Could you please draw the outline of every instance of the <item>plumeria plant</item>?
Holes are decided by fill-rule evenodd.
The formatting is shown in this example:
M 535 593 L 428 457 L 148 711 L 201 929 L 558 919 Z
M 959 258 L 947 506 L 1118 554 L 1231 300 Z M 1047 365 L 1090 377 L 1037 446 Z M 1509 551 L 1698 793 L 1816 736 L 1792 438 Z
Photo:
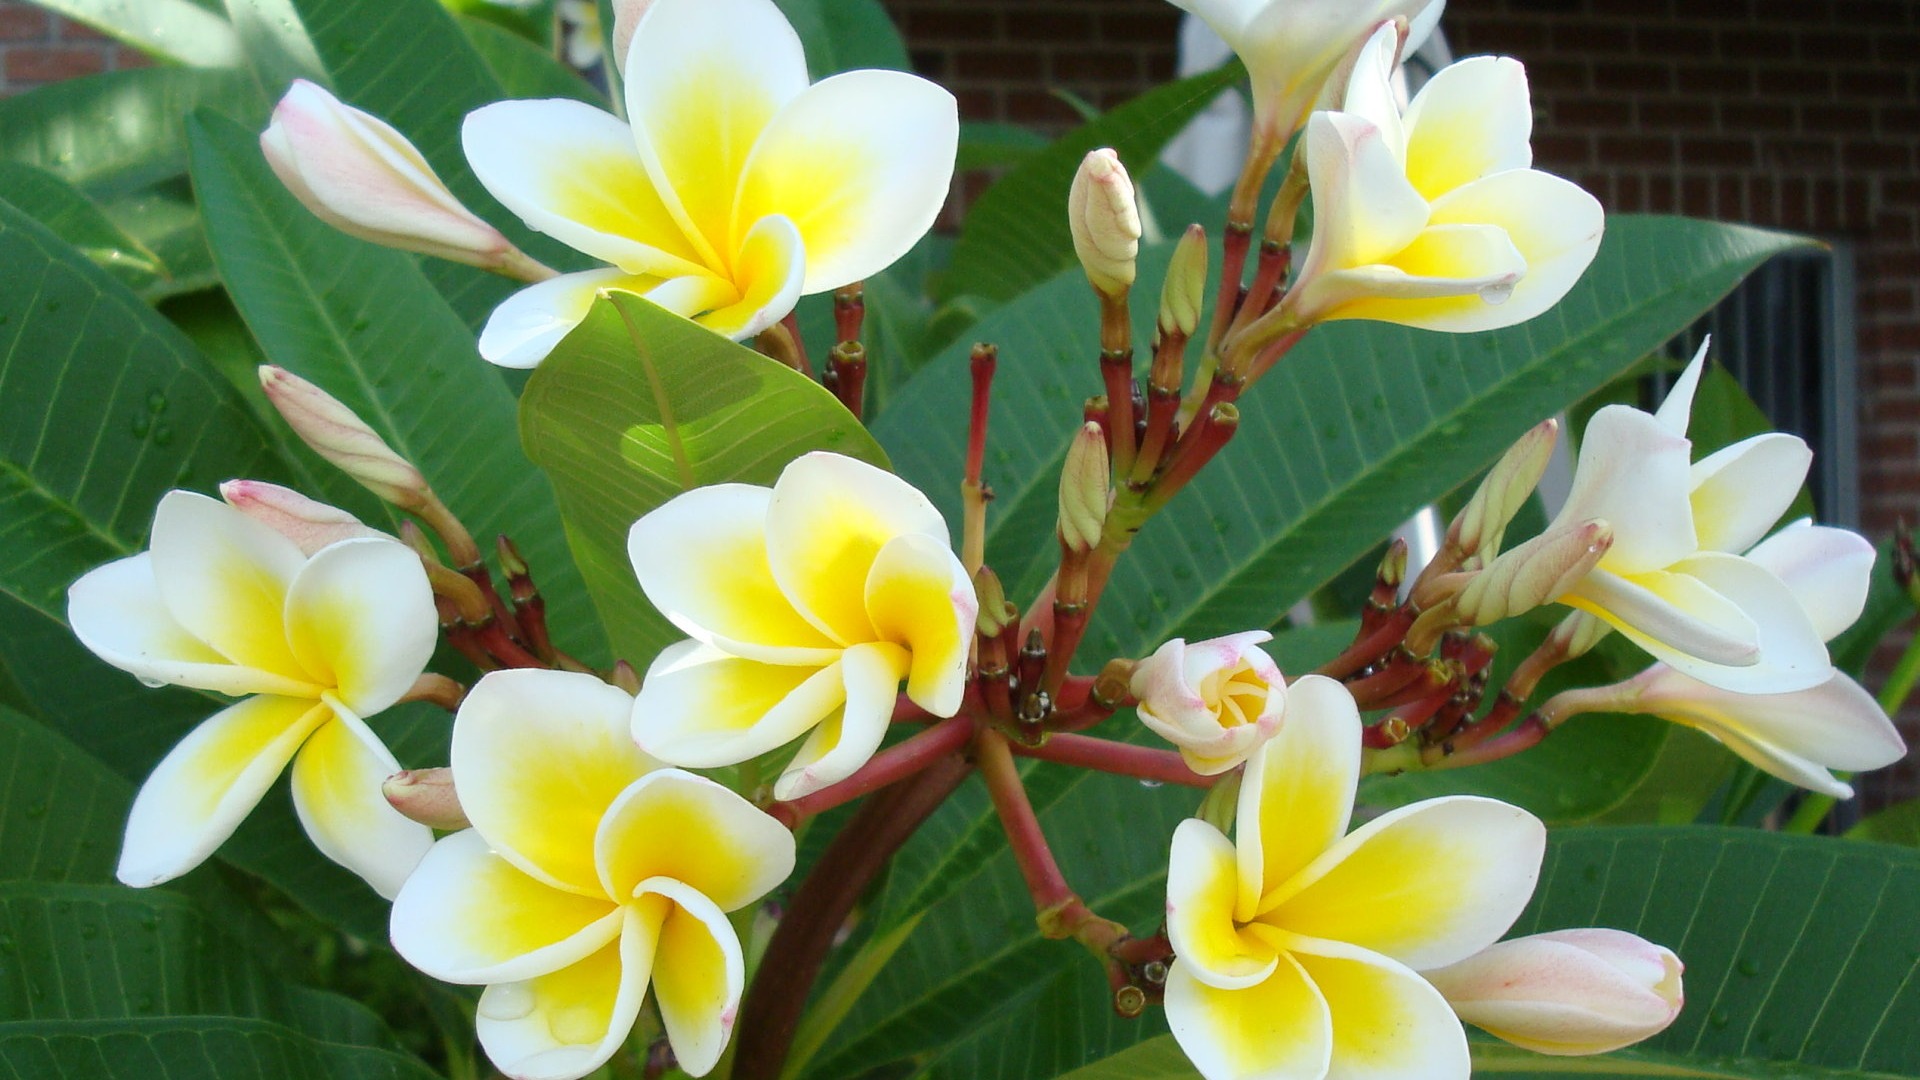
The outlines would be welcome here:
M 1236 63 L 1146 94 L 1052 143 L 962 124 L 953 95 L 918 75 L 874 0 L 288 1 L 277 5 L 151 0 L 151 8 L 59 3 L 177 64 L 92 77 L 0 102 L 0 448 L 5 455 L 0 659 L 0 1059 L 14 1076 L 522 1078 L 1458 1078 L 1483 1073 L 1749 1077 L 1920 1076 L 1920 853 L 1894 846 L 1911 807 L 1862 823 L 1863 839 L 1814 838 L 1851 779 L 1906 755 L 1890 717 L 1920 672 L 1911 648 L 1876 699 L 1858 681 L 1874 643 L 1914 609 L 1913 554 L 1808 518 L 1806 443 L 1760 423 L 1708 343 L 1675 365 L 1664 346 L 1791 237 L 1689 219 L 1610 217 L 1577 185 L 1533 167 L 1526 69 L 1512 57 L 1468 57 L 1409 91 L 1401 63 L 1442 18 L 1442 0 L 1175 0 L 1234 47 Z M 1254 106 L 1240 180 L 1213 199 L 1153 162 L 1187 117 L 1238 85 Z M 987 162 L 1002 174 L 949 229 L 936 228 L 957 172 Z M 1424 546 L 1391 535 L 1426 506 L 1448 524 Z M 1658 404 L 1637 396 L 1646 371 L 1675 376 Z

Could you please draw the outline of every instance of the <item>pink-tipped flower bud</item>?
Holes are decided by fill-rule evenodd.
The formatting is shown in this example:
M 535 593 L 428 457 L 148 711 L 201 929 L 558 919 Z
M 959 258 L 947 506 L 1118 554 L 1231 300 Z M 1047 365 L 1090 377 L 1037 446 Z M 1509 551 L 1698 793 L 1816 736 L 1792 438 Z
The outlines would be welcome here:
M 462 205 L 445 186 L 416 148 L 391 126 L 365 112 L 346 106 L 323 88 L 305 80 L 296 80 L 275 108 L 270 123 L 259 139 L 266 159 L 279 179 L 311 212 L 339 230 L 374 243 L 495 270 L 523 255 L 497 230 Z
M 1110 503 L 1110 469 L 1108 452 L 1103 431 L 1099 424 L 1087 421 L 1070 445 L 1061 476 L 1059 495 L 1058 535 L 1063 545 L 1076 554 L 1088 553 L 1100 542 Z
M 1491 560 L 1499 554 L 1506 528 L 1537 486 L 1546 468 L 1558 439 L 1559 425 L 1557 419 L 1548 419 L 1532 428 L 1507 450 L 1486 476 L 1472 498 L 1451 523 L 1447 539 L 1464 556 L 1478 555 L 1483 560 Z
M 1613 545 L 1613 533 L 1607 521 L 1591 520 L 1542 534 L 1505 553 L 1474 575 L 1457 596 L 1455 614 L 1462 625 L 1484 626 L 1531 610 L 1556 600 L 1583 580 Z
M 1506 1041 L 1538 1053 L 1563 1056 L 1597 1054 L 1628 1046 L 1661 1032 L 1676 1018 L 1683 1004 L 1682 963 L 1671 951 L 1626 932 L 1608 929 L 1573 929 L 1541 934 L 1498 943 L 1454 965 L 1421 974 L 1440 991 L 1461 1018 Z
M 220 484 L 219 492 L 227 504 L 273 529 L 294 542 L 308 557 L 339 540 L 361 538 L 394 538 L 366 525 L 347 511 L 319 502 L 291 489 L 262 481 L 237 479 Z
M 1162 334 L 1177 334 L 1183 338 L 1189 338 L 1196 332 L 1201 314 L 1208 274 L 1208 244 L 1204 228 L 1197 224 L 1189 227 L 1178 243 L 1170 259 L 1163 290 L 1157 325 Z
M 1093 287 L 1104 295 L 1117 298 L 1128 290 L 1135 279 L 1137 251 L 1142 233 L 1132 181 L 1115 151 L 1104 147 L 1088 153 L 1075 176 L 1069 193 L 1068 218 L 1076 253 Z
M 281 368 L 264 364 L 258 371 L 268 400 L 310 448 L 382 499 L 398 507 L 417 512 L 433 502 L 433 494 L 419 470 L 396 453 L 389 445 L 349 408 L 313 384 Z
M 1139 702 L 1138 715 L 1142 723 L 1177 747 L 1189 768 L 1202 775 L 1217 775 L 1236 767 L 1280 729 L 1287 685 L 1279 669 L 1259 645 L 1272 639 L 1267 631 L 1250 631 L 1192 643 L 1174 638 L 1134 667 L 1129 688 Z
M 451 769 L 442 767 L 398 772 L 382 783 L 382 793 L 395 810 L 411 820 L 444 831 L 456 831 L 470 826 L 456 792 Z

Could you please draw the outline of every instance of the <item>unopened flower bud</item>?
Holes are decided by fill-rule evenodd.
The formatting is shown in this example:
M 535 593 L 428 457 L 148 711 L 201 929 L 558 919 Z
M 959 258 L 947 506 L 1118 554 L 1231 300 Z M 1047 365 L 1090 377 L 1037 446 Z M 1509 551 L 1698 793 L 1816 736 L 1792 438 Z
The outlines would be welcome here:
M 1109 458 L 1103 431 L 1097 423 L 1085 423 L 1069 448 L 1061 476 L 1059 495 L 1058 535 L 1063 545 L 1077 554 L 1084 554 L 1098 544 L 1103 531 L 1110 501 Z
M 1612 632 L 1612 627 L 1602 620 L 1584 611 L 1575 611 L 1567 616 L 1550 632 L 1547 644 L 1569 659 L 1577 658 L 1585 654 Z
M 1581 582 L 1612 546 L 1612 528 L 1603 520 L 1591 520 L 1538 536 L 1504 554 L 1473 576 L 1456 597 L 1456 616 L 1462 625 L 1485 626 L 1551 602 Z
M 1206 232 L 1201 225 L 1191 225 L 1177 245 L 1170 259 L 1162 294 L 1157 324 L 1161 334 L 1189 338 L 1197 331 L 1208 277 L 1208 249 Z
M 371 242 L 495 270 L 520 254 L 500 232 L 459 203 L 415 147 L 391 126 L 363 111 L 346 106 L 326 90 L 306 80 L 296 80 L 276 107 L 259 141 L 267 161 L 280 180 L 315 215 L 341 231 Z
M 1665 1029 L 1677 1016 L 1683 1003 L 1682 962 L 1669 950 L 1626 932 L 1608 929 L 1573 929 L 1541 934 L 1498 943 L 1452 966 L 1422 973 L 1440 991 L 1461 1018 L 1506 1041 L 1538 1053 L 1565 1056 L 1603 1053 L 1639 1042 Z
M 1531 429 L 1507 450 L 1486 476 L 1472 498 L 1450 524 L 1447 540 L 1463 556 L 1477 556 L 1488 562 L 1499 554 L 1506 528 L 1537 486 L 1551 456 L 1558 438 L 1559 424 L 1556 419 L 1549 419 Z
M 1267 631 L 1250 631 L 1189 644 L 1181 639 L 1170 640 L 1133 668 L 1129 688 L 1139 702 L 1138 715 L 1144 724 L 1177 747 L 1189 768 L 1200 775 L 1217 775 L 1236 767 L 1279 729 L 1284 709 L 1286 683 L 1279 669 L 1258 645 L 1272 639 Z
M 346 511 L 314 500 L 294 490 L 262 481 L 239 479 L 222 483 L 218 490 L 227 504 L 287 537 L 309 556 L 339 540 L 359 538 L 393 538 L 368 526 Z
M 309 447 L 382 499 L 404 509 L 419 511 L 434 499 L 426 481 L 417 468 L 399 456 L 390 446 L 348 407 L 313 384 L 279 367 L 264 364 L 258 371 L 268 400 Z
M 654 0 L 614 0 L 613 7 L 614 18 L 611 39 L 614 63 L 619 71 L 624 74 L 629 47 L 636 28 L 641 18 Z
M 1117 154 L 1111 148 L 1092 150 L 1081 163 L 1069 193 L 1068 217 L 1076 253 L 1094 289 L 1110 298 L 1123 295 L 1135 280 L 1135 261 L 1142 232 L 1133 185 Z
M 1019 610 L 1006 599 L 1003 585 L 991 569 L 983 566 L 974 573 L 974 583 L 978 609 L 976 620 L 976 633 L 983 638 L 997 637 L 1009 624 L 1018 623 Z
M 397 772 L 382 783 L 382 792 L 391 806 L 410 820 L 444 831 L 452 831 L 470 827 L 458 798 L 451 770 L 446 767 Z

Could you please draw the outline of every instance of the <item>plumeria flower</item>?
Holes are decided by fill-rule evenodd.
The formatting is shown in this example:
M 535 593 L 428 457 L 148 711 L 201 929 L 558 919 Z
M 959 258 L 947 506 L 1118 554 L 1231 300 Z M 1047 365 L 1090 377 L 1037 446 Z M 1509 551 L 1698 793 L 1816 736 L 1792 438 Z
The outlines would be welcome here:
M 1510 1043 L 1547 1055 L 1568 1056 L 1604 1053 L 1642 1041 L 1666 1029 L 1678 1015 L 1683 1003 L 1683 964 L 1671 951 L 1626 932 L 1608 929 L 1575 929 L 1549 932 L 1501 942 L 1454 965 L 1425 974 L 1461 1018 Z
M 1585 431 L 1570 494 L 1551 530 L 1596 518 L 1610 524 L 1614 542 L 1596 566 L 1557 601 L 1596 615 L 1673 669 L 1716 687 L 1742 693 L 1782 693 L 1808 689 L 1828 680 L 1832 667 L 1812 618 L 1781 578 L 1758 561 L 1740 556 L 1767 533 L 1798 494 L 1812 456 L 1798 437 L 1774 432 L 1743 440 L 1690 464 L 1691 445 L 1686 436 L 1692 399 L 1706 360 L 1704 346 L 1654 415 L 1619 404 L 1599 409 Z
M 1237 766 L 1280 728 L 1286 703 L 1286 684 L 1281 672 L 1259 645 L 1272 639 L 1267 631 L 1252 631 L 1191 643 L 1178 638 L 1168 642 L 1134 668 L 1129 689 L 1139 701 L 1138 716 L 1147 727 L 1176 745 L 1189 768 L 1201 775 L 1217 775 Z
M 487 189 L 531 226 L 611 266 L 557 277 L 523 290 L 497 308 L 479 339 L 482 356 L 506 367 L 533 367 L 580 320 L 603 289 L 630 291 L 734 339 L 749 338 L 789 314 L 799 296 L 831 290 L 882 270 L 903 255 L 931 226 L 948 191 L 958 139 L 957 105 L 948 92 L 909 73 L 873 70 L 842 73 L 809 87 L 801 42 L 772 0 L 657 0 L 638 17 L 626 57 L 626 107 L 631 126 L 592 106 L 569 100 L 508 101 L 469 114 L 463 132 L 467 158 Z
M 1416 49 L 1440 18 L 1445 0 L 1171 0 L 1176 6 L 1197 16 L 1219 35 L 1243 61 L 1251 78 L 1256 139 L 1282 145 L 1300 125 L 1331 76 L 1368 30 L 1401 16 L 1415 21 L 1407 49 Z
M 359 875 L 390 898 L 432 842 L 430 830 L 397 814 L 381 796 L 381 782 L 400 766 L 364 721 L 402 698 L 422 673 L 439 635 L 431 590 L 418 556 L 397 541 L 375 537 L 348 537 L 306 553 L 296 540 L 228 504 L 178 490 L 164 496 L 156 512 L 150 551 L 107 564 L 84 575 L 69 590 L 69 621 L 77 638 L 102 659 L 154 686 L 173 684 L 242 698 L 195 728 L 162 760 L 134 798 L 117 873 L 122 882 L 140 888 L 166 882 L 198 866 L 228 837 L 292 760 L 292 792 L 299 819 L 321 852 Z
M 599 65 L 605 58 L 603 27 L 597 0 L 556 0 L 555 14 L 561 32 L 563 57 L 568 65 L 579 71 L 586 72 Z
M 1808 689 L 1782 693 L 1739 693 L 1711 686 L 1665 664 L 1656 664 L 1635 678 L 1614 686 L 1570 691 L 1544 707 L 1549 710 L 1650 714 L 1701 730 L 1762 771 L 1808 789 L 1847 799 L 1853 790 L 1828 770 L 1863 771 L 1887 766 L 1903 758 L 1907 749 L 1896 728 L 1876 700 L 1848 675 L 1829 667 L 1827 678 Z M 1806 613 L 1821 640 L 1831 640 L 1853 623 L 1865 605 L 1875 553 L 1871 545 L 1851 531 L 1797 522 L 1754 547 L 1746 558 L 1779 579 Z
M 698 1077 L 713 1068 L 728 1041 L 744 986 L 744 953 L 726 914 L 754 902 L 789 876 L 796 858 L 791 833 L 734 792 L 697 775 L 661 766 L 634 746 L 627 732 L 632 701 L 625 692 L 582 673 L 524 669 L 489 673 L 471 689 L 455 719 L 450 760 L 460 805 L 473 827 L 438 840 L 395 899 L 391 921 L 392 943 L 405 960 L 447 982 L 485 986 L 477 1007 L 476 1032 L 491 1061 L 515 1080 L 573 1080 L 602 1066 L 625 1043 L 650 989 L 681 1070 Z
M 1286 309 L 1301 323 L 1365 318 L 1448 332 L 1470 332 L 1515 325 L 1545 312 L 1568 292 L 1595 256 L 1605 222 L 1599 202 L 1573 183 L 1530 168 L 1532 111 L 1524 67 L 1509 57 L 1477 57 L 1449 66 L 1432 77 L 1402 114 L 1391 83 L 1399 42 L 1396 28 L 1384 25 L 1368 42 L 1355 67 L 1340 111 L 1314 113 L 1302 139 L 1315 206 L 1312 242 Z
M 808 735 L 775 787 L 776 797 L 789 800 L 844 778 L 865 763 L 883 741 L 903 678 L 909 698 L 934 716 L 951 717 L 961 705 L 977 606 L 971 579 L 951 549 L 946 523 L 925 496 L 894 475 L 851 458 L 817 451 L 790 463 L 771 489 L 743 484 L 713 485 L 682 494 L 640 519 L 630 533 L 629 550 L 641 587 L 655 607 L 693 638 L 665 649 L 650 668 L 633 710 L 633 736 L 647 752 L 676 765 L 701 769 L 736 764 Z
M 1167 926 L 1177 958 L 1167 974 L 1165 1008 L 1175 1039 L 1207 1080 L 1262 1077 L 1466 1078 L 1470 1067 L 1464 1031 L 1444 998 L 1418 972 L 1459 962 L 1493 944 L 1517 918 L 1534 888 L 1544 850 L 1545 828 L 1528 812 L 1490 799 L 1461 796 L 1433 799 L 1396 809 L 1345 835 L 1360 774 L 1362 723 L 1347 689 L 1334 680 L 1309 674 L 1288 688 L 1286 723 L 1248 760 L 1239 795 L 1234 841 L 1198 818 L 1183 822 L 1175 833 L 1168 876 Z

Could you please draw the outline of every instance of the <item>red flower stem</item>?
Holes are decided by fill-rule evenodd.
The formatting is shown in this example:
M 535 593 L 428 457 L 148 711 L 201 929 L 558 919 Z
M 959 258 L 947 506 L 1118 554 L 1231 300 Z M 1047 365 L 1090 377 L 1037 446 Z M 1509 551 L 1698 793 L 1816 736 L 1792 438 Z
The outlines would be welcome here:
M 1250 213 L 1245 220 L 1228 220 L 1222 239 L 1223 249 L 1222 275 L 1207 343 L 1207 355 L 1218 356 L 1220 346 L 1240 305 L 1245 264 L 1251 245 L 1252 220 Z
M 972 768 L 956 755 L 939 759 L 920 775 L 918 783 L 889 786 L 864 803 L 830 843 L 796 891 L 770 942 L 742 1003 L 736 1037 L 738 1041 L 732 1076 L 736 1080 L 777 1080 L 785 1064 L 801 1016 L 824 961 L 858 901 L 895 852 L 962 782 Z
M 1348 648 L 1316 669 L 1316 673 L 1337 679 L 1344 679 L 1378 661 L 1403 642 L 1417 615 L 1413 609 L 1403 606 L 1381 621 L 1370 631 L 1363 631 Z
M 1288 246 L 1264 239 L 1259 248 L 1253 281 L 1248 289 L 1246 301 L 1235 315 L 1223 340 L 1231 339 L 1270 307 L 1277 287 L 1283 280 L 1291 258 Z
M 549 664 L 523 647 L 509 636 L 500 622 L 495 620 L 473 629 L 477 641 L 492 657 L 507 667 L 522 668 L 550 668 Z
M 1552 729 L 1538 714 L 1530 714 L 1512 730 L 1480 744 L 1447 752 L 1441 746 L 1429 747 L 1421 756 L 1429 770 L 1444 770 L 1488 763 L 1506 758 L 1538 745 Z
M 863 282 L 855 282 L 834 291 L 834 310 L 838 343 L 858 342 L 861 338 L 865 311 Z
M 808 818 L 921 772 L 939 760 L 964 748 L 973 734 L 973 719 L 964 713 L 947 719 L 875 754 L 866 764 L 844 780 L 791 801 L 773 803 L 766 812 L 792 829 Z
M 1131 473 L 1136 455 L 1133 395 L 1135 384 L 1132 372 L 1132 353 L 1130 349 L 1103 350 L 1099 363 L 1108 401 L 1108 421 L 1104 425 L 1114 475 L 1123 477 Z
M 792 364 L 802 373 L 811 378 L 814 373 L 798 323 L 797 312 L 790 312 L 780 323 L 791 343 Z
M 834 346 L 829 355 L 829 386 L 836 396 L 856 419 L 863 419 L 864 407 L 864 391 L 868 369 L 865 347 L 859 341 L 845 341 Z
M 970 576 L 984 564 L 985 507 L 990 496 L 982 480 L 989 419 L 990 392 L 997 364 L 997 351 L 992 345 L 978 344 L 973 347 L 970 361 L 972 388 L 968 447 L 962 484 L 963 510 L 962 561 Z
M 1047 721 L 1047 730 L 1055 732 L 1084 731 L 1104 721 L 1120 708 L 1137 704 L 1128 689 L 1126 676 L 1104 672 L 1098 678 L 1068 677 L 1062 684 L 1053 714 Z M 1126 661 L 1115 661 L 1109 663 L 1109 671 L 1120 665 L 1130 675 L 1132 664 Z
M 1211 788 L 1215 778 L 1195 774 L 1176 752 L 1077 734 L 1054 734 L 1038 746 L 1012 745 L 1011 752 L 1016 755 L 1060 764 L 1076 766 L 1157 783 L 1168 783 L 1197 788 Z
M 459 572 L 477 586 L 496 620 L 504 626 L 508 635 L 517 641 L 524 641 L 524 634 L 512 611 L 496 590 L 491 574 L 484 563 L 477 560 L 460 568 Z

